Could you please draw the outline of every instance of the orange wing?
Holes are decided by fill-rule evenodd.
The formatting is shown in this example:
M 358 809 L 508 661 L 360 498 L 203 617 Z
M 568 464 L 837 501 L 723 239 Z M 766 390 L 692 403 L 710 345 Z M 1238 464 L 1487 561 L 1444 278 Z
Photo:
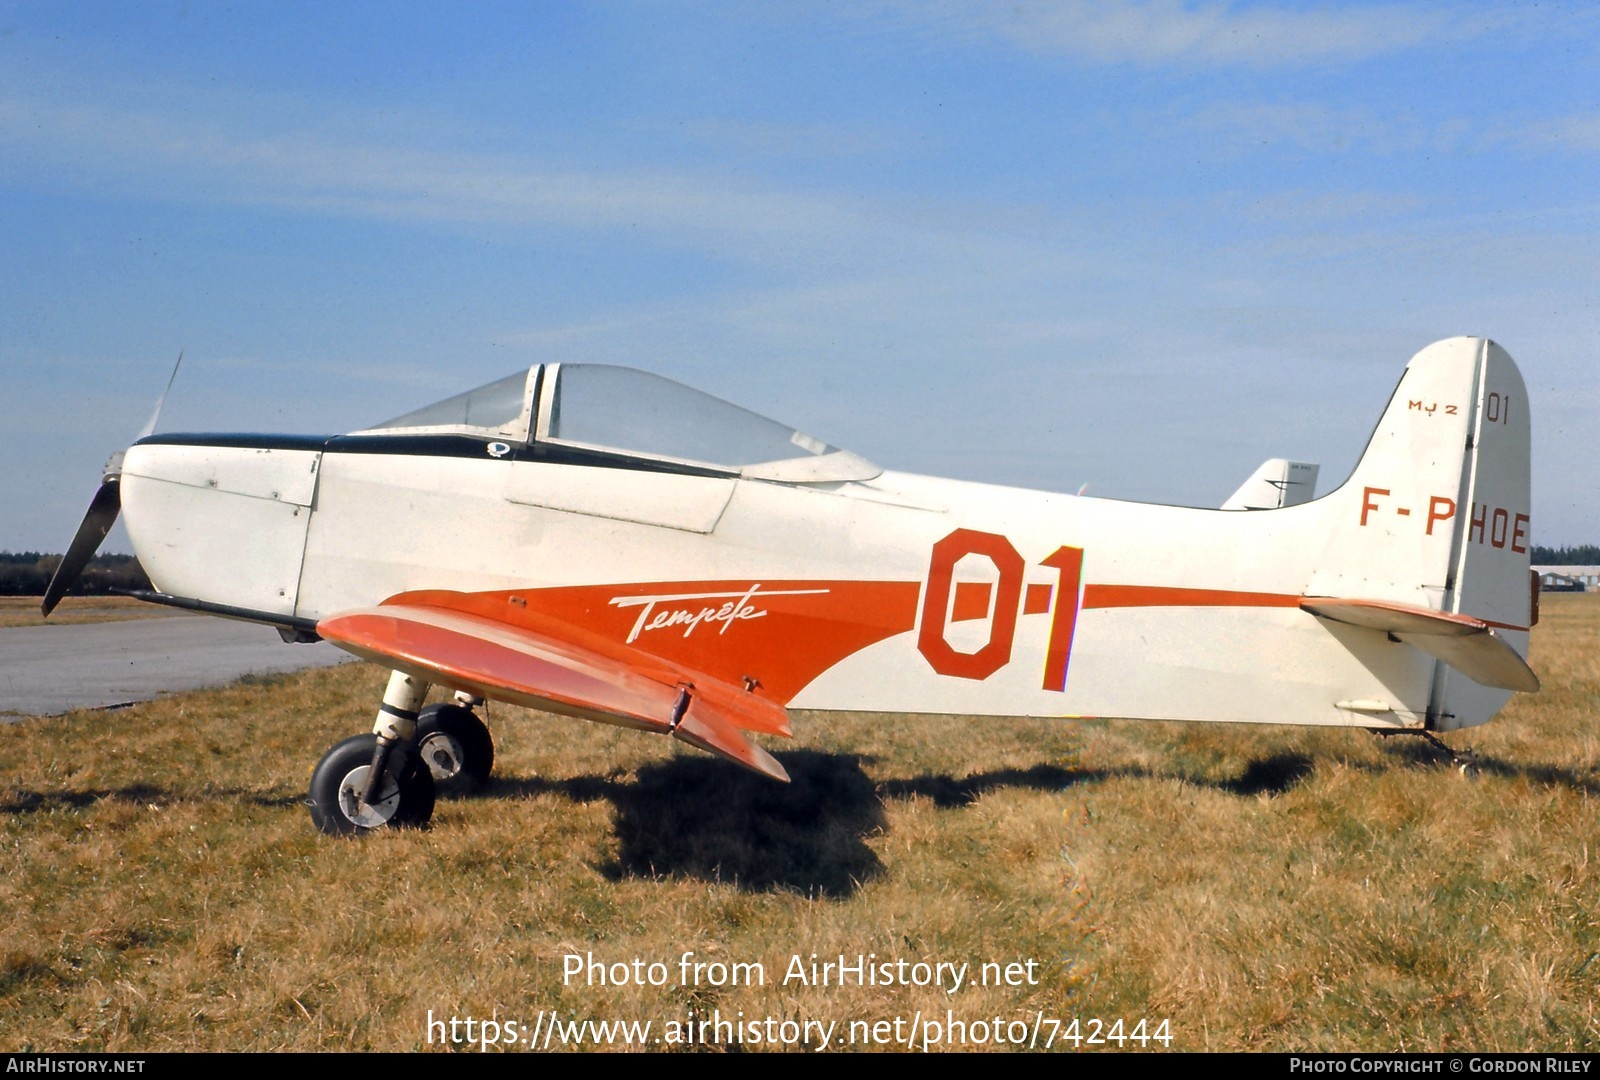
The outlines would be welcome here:
M 784 707 L 749 690 L 551 620 L 517 626 L 447 605 L 448 593 L 399 595 L 376 607 L 341 613 L 320 621 L 316 630 L 325 639 L 361 657 L 435 683 L 479 695 L 592 720 L 666 733 L 774 779 L 789 780 L 783 766 L 742 734 L 749 731 L 788 736 L 791 731 Z

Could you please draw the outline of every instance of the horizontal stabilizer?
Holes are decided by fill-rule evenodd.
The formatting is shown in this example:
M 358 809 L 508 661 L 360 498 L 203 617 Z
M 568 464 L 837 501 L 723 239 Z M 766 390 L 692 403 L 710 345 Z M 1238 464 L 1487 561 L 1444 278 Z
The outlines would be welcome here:
M 1302 504 L 1312 500 L 1320 466 L 1316 464 L 1290 461 L 1278 458 L 1265 461 L 1220 507 L 1225 510 L 1247 510 L 1274 509 Z
M 742 730 L 789 733 L 786 710 L 739 688 L 619 645 L 600 650 L 545 629 L 514 626 L 483 616 L 437 607 L 388 602 L 377 607 L 341 613 L 319 621 L 317 631 L 323 638 L 363 658 L 459 690 L 586 719 L 666 733 L 775 779 L 789 779 L 779 763 L 744 737 Z M 687 692 L 687 709 L 679 702 Z
M 1398 640 L 1415 646 L 1482 685 L 1517 691 L 1531 692 L 1539 690 L 1540 681 L 1521 655 L 1486 622 L 1466 615 L 1436 611 L 1388 601 L 1327 598 L 1309 598 L 1302 601 L 1301 608 L 1322 619 L 1387 632 Z

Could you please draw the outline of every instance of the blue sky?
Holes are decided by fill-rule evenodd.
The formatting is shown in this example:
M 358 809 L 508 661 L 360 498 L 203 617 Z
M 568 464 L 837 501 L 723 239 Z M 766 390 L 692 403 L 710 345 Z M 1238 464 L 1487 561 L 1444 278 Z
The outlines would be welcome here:
M 1600 15 L 1587 5 L 1100 3 L 1069 4 L 395 4 L 15 3 L 0 5 L 0 453 L 0 549 L 64 549 L 107 457 L 143 426 L 180 349 L 186 354 L 161 429 L 339 431 L 358 428 L 539 361 L 600 361 L 648 368 L 787 421 L 893 468 L 1106 496 L 1214 505 L 1271 455 L 1321 462 L 1324 490 L 1347 474 L 1409 355 L 1442 336 L 1481 333 L 1505 344 L 1528 378 L 1534 421 L 1534 540 L 1549 544 L 1600 542 L 1600 242 Z

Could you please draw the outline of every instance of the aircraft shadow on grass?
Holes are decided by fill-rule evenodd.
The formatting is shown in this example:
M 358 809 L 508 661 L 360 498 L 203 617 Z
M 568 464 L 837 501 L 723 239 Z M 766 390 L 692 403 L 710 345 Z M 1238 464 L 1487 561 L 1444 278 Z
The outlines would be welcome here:
M 1053 766 L 983 773 L 963 778 L 926 775 L 912 779 L 876 782 L 865 773 L 861 755 L 802 750 L 778 754 L 792 782 L 776 786 L 751 773 L 729 769 L 717 762 L 684 756 L 641 768 L 630 782 L 592 775 L 561 780 L 497 779 L 480 797 L 513 798 L 553 792 L 578 801 L 607 800 L 616 807 L 615 831 L 621 846 L 617 858 L 599 869 L 611 878 L 677 876 L 730 883 L 746 891 L 790 891 L 812 896 L 843 899 L 883 872 L 883 864 L 866 842 L 887 827 L 884 800 L 922 794 L 946 808 L 965 805 L 985 792 L 1008 786 L 1060 791 L 1078 780 L 1078 774 Z
M 581 802 L 603 799 L 615 805 L 619 857 L 599 868 L 611 878 L 678 876 L 729 883 L 748 891 L 790 891 L 827 898 L 846 898 L 884 871 L 867 841 L 887 827 L 885 800 L 926 797 L 941 809 L 961 809 L 988 793 L 1005 788 L 1057 791 L 1124 778 L 1174 779 L 1244 798 L 1284 794 L 1313 775 L 1315 757 L 1295 752 L 1276 753 L 1249 762 L 1238 776 L 1220 780 L 1176 770 L 1153 770 L 1140 766 L 1079 770 L 1043 763 L 1027 768 L 1000 769 L 959 777 L 930 773 L 875 782 L 864 770 L 862 755 L 801 750 L 777 755 L 792 778 L 788 786 L 772 785 L 749 773 L 727 769 L 714 762 L 685 756 L 640 768 L 635 781 L 592 775 L 563 779 L 497 779 L 477 798 L 518 798 L 551 792 Z M 1508 770 L 1545 784 L 1600 794 L 1600 782 L 1546 764 L 1519 768 L 1495 764 L 1494 771 Z M 1435 766 L 1443 759 L 1422 743 L 1423 754 L 1407 758 L 1409 764 Z

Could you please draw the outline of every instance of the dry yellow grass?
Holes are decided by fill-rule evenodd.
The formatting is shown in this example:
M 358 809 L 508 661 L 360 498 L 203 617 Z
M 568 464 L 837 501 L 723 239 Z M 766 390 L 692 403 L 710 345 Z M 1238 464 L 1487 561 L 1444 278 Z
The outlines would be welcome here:
M 40 597 L 0 597 L 0 628 L 102 622 L 158 617 L 188 617 L 189 613 L 125 597 L 114 596 L 98 597 L 69 597 L 63 599 L 47 621 L 40 613 Z
M 0 903 L 9 924 L 0 946 L 0 1050 L 445 1049 L 427 1017 L 531 1025 L 539 1018 L 651 1021 L 653 1039 L 689 1017 L 833 1023 L 836 1047 L 854 1023 L 965 1020 L 991 1041 L 1051 1021 L 1168 1021 L 1173 1049 L 1595 1049 L 1600 1043 L 1600 878 L 1592 852 L 1600 761 L 1600 597 L 1549 597 L 1533 649 L 1546 692 L 1518 699 L 1490 726 L 1449 739 L 1477 750 L 1482 773 L 1468 780 L 1423 741 L 1355 732 L 882 717 L 797 717 L 797 742 L 778 753 L 796 782 L 775 786 L 655 738 L 507 709 L 495 711 L 499 780 L 480 798 L 441 802 L 432 828 L 338 843 L 313 832 L 300 803 L 311 766 L 328 744 L 368 726 L 383 673 L 351 666 L 186 695 L 113 714 L 79 714 L 0 727 Z M 956 963 L 1034 963 L 1035 984 L 961 987 L 782 985 L 788 962 L 813 955 Z M 594 986 L 563 980 L 564 956 L 663 963 L 667 986 Z M 765 965 L 764 985 L 683 984 L 678 960 L 687 951 L 700 961 Z

